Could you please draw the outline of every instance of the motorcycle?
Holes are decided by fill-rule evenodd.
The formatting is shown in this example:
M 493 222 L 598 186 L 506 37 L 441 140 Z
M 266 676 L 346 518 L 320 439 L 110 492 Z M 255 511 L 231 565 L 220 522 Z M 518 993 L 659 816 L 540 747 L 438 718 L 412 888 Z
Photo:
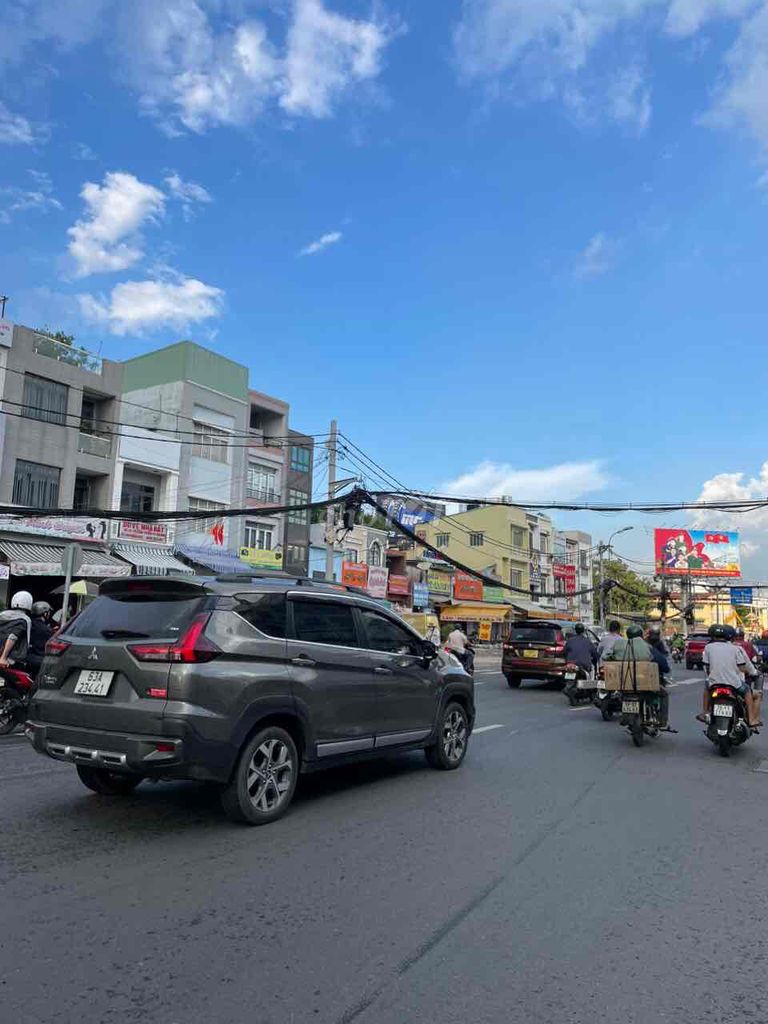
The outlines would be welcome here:
M 26 720 L 28 707 L 33 688 L 33 678 L 23 670 L 10 667 L 0 668 L 0 735 L 7 735 Z
M 711 710 L 705 735 L 717 747 L 721 757 L 729 757 L 732 748 L 741 745 L 749 739 L 753 731 L 749 724 L 746 704 L 742 696 L 735 690 L 729 686 L 721 684 L 712 684 L 708 686 Z
M 672 659 L 675 664 L 680 664 L 683 660 L 683 649 L 675 647 L 672 651 Z
M 469 643 L 465 645 L 465 649 L 463 654 L 447 646 L 444 649 L 447 653 L 452 655 L 458 660 L 469 675 L 474 676 L 475 668 L 475 648 Z
M 596 681 L 593 670 L 589 672 L 572 663 L 568 663 L 565 668 L 565 685 L 563 691 L 572 708 L 594 700 L 596 692 Z
M 662 700 L 661 695 L 658 691 L 639 690 L 621 692 L 621 713 L 620 724 L 627 728 L 636 747 L 642 747 L 646 736 L 654 739 L 662 729 Z
M 620 692 L 605 689 L 604 685 L 604 670 L 601 666 L 598 673 L 598 687 L 593 702 L 595 707 L 600 711 L 603 721 L 607 722 L 612 720 L 614 714 L 621 711 L 621 696 Z

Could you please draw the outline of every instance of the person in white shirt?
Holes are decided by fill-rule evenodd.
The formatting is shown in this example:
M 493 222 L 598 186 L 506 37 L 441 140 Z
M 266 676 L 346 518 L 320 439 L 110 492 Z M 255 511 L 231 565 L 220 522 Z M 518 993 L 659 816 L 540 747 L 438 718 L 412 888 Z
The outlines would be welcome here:
M 743 649 L 732 642 L 735 636 L 735 630 L 729 626 L 715 625 L 710 627 L 709 634 L 712 638 L 704 649 L 702 658 L 705 671 L 705 682 L 703 704 L 703 712 L 696 716 L 699 721 L 706 721 L 710 708 L 709 690 L 711 686 L 719 684 L 736 690 L 744 698 L 750 727 L 756 728 L 763 724 L 758 719 L 755 699 L 750 686 L 746 681 L 746 676 L 753 677 L 759 675 Z
M 446 643 L 447 648 L 461 659 L 465 653 L 468 639 L 465 633 L 458 627 L 457 627 L 449 633 Z

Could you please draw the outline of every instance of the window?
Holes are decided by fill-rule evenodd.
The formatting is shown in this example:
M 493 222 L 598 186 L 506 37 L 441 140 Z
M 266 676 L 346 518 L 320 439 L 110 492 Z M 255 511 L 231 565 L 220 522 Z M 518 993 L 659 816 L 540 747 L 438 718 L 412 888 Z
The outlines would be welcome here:
M 119 596 L 99 596 L 67 628 L 66 632 L 69 637 L 104 638 L 104 632 L 130 630 L 139 638 L 160 638 L 177 639 L 187 627 L 201 603 L 198 595 L 174 595 L 161 591 L 156 595 L 143 591 L 137 594 L 129 593 Z
M 39 508 L 55 508 L 59 502 L 59 491 L 60 469 L 53 467 L 23 460 L 17 459 L 15 466 L 12 500 L 14 504 Z
M 192 497 L 188 498 L 188 507 L 190 511 L 201 512 L 210 512 L 214 513 L 223 511 L 227 506 L 221 503 Z M 205 532 L 209 530 L 220 521 L 220 517 L 214 515 L 209 518 L 201 519 L 197 519 L 190 522 L 190 529 L 194 532 Z
M 355 563 L 359 563 L 359 551 L 355 549 L 346 549 L 344 552 L 344 561 Z
M 91 434 L 95 433 L 96 426 L 97 406 L 96 399 L 84 396 L 82 400 L 81 410 L 80 431 L 83 433 Z
M 484 542 L 484 533 L 480 532 L 474 532 L 470 533 L 469 542 L 471 547 L 476 547 L 483 546 Z
M 435 546 L 439 548 L 444 548 L 449 546 L 450 536 L 448 533 L 439 533 L 436 535 Z
M 289 544 L 286 548 L 286 568 L 299 569 L 305 573 L 307 569 L 308 555 L 308 550 L 306 545 L 298 544 Z
M 515 527 L 512 530 L 512 542 L 513 546 L 522 549 L 524 545 L 524 529 Z
M 305 642 L 350 647 L 358 647 L 352 607 L 348 605 L 338 604 L 322 601 L 293 600 L 294 631 L 296 639 Z
M 57 382 L 25 373 L 24 382 L 22 416 L 54 424 L 65 425 L 68 399 L 68 387 Z
M 549 535 L 545 533 L 540 533 L 540 549 L 542 553 L 548 553 L 549 549 Z
M 309 494 L 303 490 L 290 489 L 288 493 L 288 505 L 301 505 L 309 502 Z M 301 511 L 291 512 L 288 515 L 288 521 L 292 523 L 305 524 L 309 521 L 308 517 L 309 513 L 306 509 Z
M 510 570 L 510 584 L 514 587 L 522 589 L 523 579 L 523 574 L 521 570 Z
M 94 503 L 91 499 L 91 482 L 88 477 L 80 476 L 76 476 L 73 495 L 73 510 L 80 511 L 92 508 Z
M 369 565 L 377 567 L 382 565 L 382 550 L 381 545 L 375 541 L 369 546 L 368 563 Z
M 279 502 L 280 497 L 276 490 L 277 478 L 277 470 L 254 463 L 248 463 L 247 497 L 263 501 Z
M 294 446 L 291 449 L 290 470 L 294 472 L 309 473 L 311 465 L 311 453 L 310 449 L 303 447 L 298 447 Z
M 210 461 L 228 463 L 228 441 L 230 436 L 228 432 L 212 425 L 193 421 L 193 432 L 192 455 Z
M 265 635 L 284 639 L 286 635 L 286 599 L 284 594 L 239 594 L 235 596 L 239 603 L 234 610 L 251 625 Z
M 149 512 L 155 510 L 155 498 L 156 492 L 154 487 L 124 480 L 122 485 L 120 507 L 120 511 L 141 512 Z
M 579 562 L 581 571 L 584 572 L 588 571 L 589 568 L 588 553 L 586 550 L 581 550 L 579 553 Z
M 274 529 L 272 526 L 246 521 L 244 535 L 245 546 L 262 550 L 272 550 Z
M 376 612 L 363 609 L 361 613 L 364 623 L 367 640 L 366 645 L 368 649 L 378 651 L 397 654 L 421 655 L 423 652 L 417 640 L 410 633 L 388 618 Z

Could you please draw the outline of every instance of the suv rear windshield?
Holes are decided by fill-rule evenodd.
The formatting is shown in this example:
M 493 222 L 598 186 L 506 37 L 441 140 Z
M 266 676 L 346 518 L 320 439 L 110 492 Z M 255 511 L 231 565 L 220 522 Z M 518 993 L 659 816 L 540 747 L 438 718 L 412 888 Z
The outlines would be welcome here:
M 67 637 L 78 638 L 118 639 L 147 638 L 159 639 L 178 638 L 202 603 L 200 596 L 187 594 L 176 596 L 164 592 L 161 598 L 153 599 L 146 594 L 136 595 L 100 596 L 79 615 L 65 630 Z
M 513 642 L 535 642 L 549 644 L 553 644 L 557 643 L 557 630 L 551 627 L 543 627 L 532 626 L 528 627 L 517 627 L 512 629 L 510 639 Z

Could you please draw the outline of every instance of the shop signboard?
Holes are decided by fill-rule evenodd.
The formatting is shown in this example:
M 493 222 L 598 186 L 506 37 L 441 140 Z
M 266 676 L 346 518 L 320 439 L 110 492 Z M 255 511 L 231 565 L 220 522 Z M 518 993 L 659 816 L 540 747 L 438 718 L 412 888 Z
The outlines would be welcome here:
M 10 577 L 10 565 L 0 565 L 0 580 L 8 580 Z
M 484 585 L 483 588 L 483 595 L 482 600 L 486 603 L 505 603 L 505 598 L 506 592 L 504 588 L 500 587 Z
M 282 551 L 267 549 L 261 549 L 250 547 L 241 547 L 239 550 L 239 556 L 241 560 L 256 567 L 263 568 L 278 569 L 282 568 L 283 560 Z
M 427 584 L 423 583 L 413 583 L 413 607 L 424 608 L 429 606 L 429 589 Z
M 738 532 L 670 529 L 656 529 L 654 533 L 656 574 L 689 577 L 737 577 L 741 576 Z
M 387 585 L 389 572 L 386 568 L 374 566 L 369 566 L 368 571 L 367 589 L 369 596 L 377 598 L 385 598 L 387 593 Z
M 478 639 L 481 641 L 490 641 L 492 634 L 492 623 L 488 621 L 480 621 L 478 628 Z
M 157 543 L 164 544 L 168 543 L 168 526 L 164 523 L 141 522 L 130 520 L 122 520 L 117 522 L 117 535 L 120 539 L 134 541 L 142 543 Z
M 359 588 L 364 590 L 367 585 L 368 565 L 361 563 L 342 561 L 341 580 L 342 584 Z
M 429 593 L 448 598 L 451 596 L 452 579 L 451 575 L 439 572 L 431 571 L 427 573 L 427 584 Z
M 753 587 L 742 587 L 738 588 L 734 587 L 730 589 L 730 603 L 732 606 L 753 605 Z
M 10 532 L 64 539 L 76 540 L 80 542 L 100 542 L 107 539 L 108 529 L 107 520 L 101 519 L 74 518 L 20 517 L 2 515 L 0 519 L 0 530 Z
M 566 595 L 573 595 L 576 591 L 576 566 L 571 564 L 559 563 L 553 564 L 553 572 L 555 580 L 562 580 L 564 585 L 563 589 Z
M 395 596 L 408 596 L 410 592 L 410 581 L 408 576 L 395 574 L 390 574 L 388 581 L 388 594 Z
M 457 572 L 454 578 L 453 598 L 457 601 L 483 601 L 483 585 L 482 581 L 466 573 Z

